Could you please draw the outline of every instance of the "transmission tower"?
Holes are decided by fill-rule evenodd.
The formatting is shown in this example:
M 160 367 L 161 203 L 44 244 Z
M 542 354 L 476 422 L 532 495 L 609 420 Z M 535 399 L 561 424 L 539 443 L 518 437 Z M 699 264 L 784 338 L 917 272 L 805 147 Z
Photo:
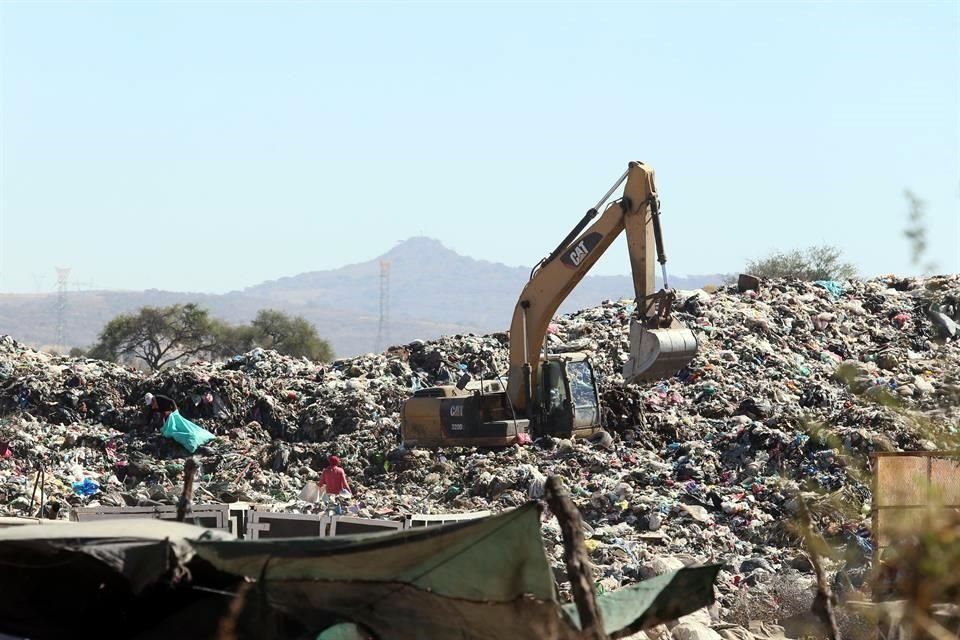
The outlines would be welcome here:
M 379 315 L 378 330 L 375 348 L 375 353 L 380 353 L 388 346 L 389 340 L 389 290 L 390 260 L 380 260 L 380 284 Z
M 61 347 L 65 347 L 67 299 L 68 283 L 70 268 L 66 268 L 56 267 L 57 279 L 56 320 L 56 346 Z

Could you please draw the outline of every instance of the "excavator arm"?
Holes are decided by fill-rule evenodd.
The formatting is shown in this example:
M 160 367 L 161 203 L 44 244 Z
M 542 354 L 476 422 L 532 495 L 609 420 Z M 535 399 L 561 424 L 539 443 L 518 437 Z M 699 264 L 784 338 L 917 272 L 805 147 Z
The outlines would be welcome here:
M 640 162 L 630 162 L 627 170 L 595 207 L 588 210 L 584 217 L 551 254 L 536 266 L 520 296 L 513 315 L 510 334 L 510 364 L 507 393 L 511 403 L 518 410 L 526 409 L 531 403 L 539 372 L 540 355 L 548 326 L 561 304 L 620 234 L 625 230 L 638 311 L 631 323 L 631 356 L 623 371 L 628 382 L 674 373 L 687 364 L 696 352 L 696 340 L 690 331 L 683 329 L 669 317 L 669 298 L 666 292 L 655 293 L 655 246 L 662 266 L 665 260 L 659 225 L 659 208 L 653 168 Z M 622 197 L 609 204 L 600 215 L 599 210 L 616 189 L 625 182 Z

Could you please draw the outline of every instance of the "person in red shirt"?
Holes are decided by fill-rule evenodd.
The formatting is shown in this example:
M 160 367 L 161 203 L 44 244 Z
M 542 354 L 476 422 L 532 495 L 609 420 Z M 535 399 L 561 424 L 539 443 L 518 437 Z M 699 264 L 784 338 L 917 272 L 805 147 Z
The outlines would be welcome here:
M 334 455 L 329 457 L 329 466 L 322 472 L 321 479 L 321 485 L 326 491 L 328 495 L 337 496 L 344 490 L 353 494 L 344 470 L 340 465 L 340 461 L 338 457 Z

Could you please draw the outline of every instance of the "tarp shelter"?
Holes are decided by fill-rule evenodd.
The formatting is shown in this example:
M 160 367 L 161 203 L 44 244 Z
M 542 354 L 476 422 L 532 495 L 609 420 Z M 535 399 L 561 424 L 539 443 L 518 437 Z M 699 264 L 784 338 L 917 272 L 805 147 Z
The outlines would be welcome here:
M 65 521 L 0 528 L 0 632 L 35 639 L 92 636 L 106 638 L 137 637 L 137 632 L 199 599 L 195 595 L 169 586 L 185 567 L 195 566 L 192 542 L 201 539 L 230 539 L 231 534 L 180 523 L 147 519 L 132 519 L 78 523 Z M 206 579 L 206 573 L 201 571 L 193 578 Z
M 0 531 L 0 563 L 19 557 L 18 579 L 30 585 L 11 600 L 0 598 L 0 632 L 24 633 L 34 638 L 55 637 L 35 630 L 45 631 L 42 606 L 15 610 L 38 595 L 45 601 L 44 583 L 57 583 L 56 594 L 70 605 L 97 605 L 109 600 L 127 607 L 117 609 L 130 624 L 124 637 L 155 637 L 176 632 L 181 638 L 209 637 L 240 585 L 256 582 L 246 591 L 243 609 L 257 609 L 257 623 L 236 624 L 238 637 L 315 638 L 323 631 L 340 637 L 396 639 L 445 638 L 481 639 L 494 638 L 565 639 L 578 637 L 576 609 L 558 604 L 552 574 L 541 542 L 538 504 L 532 503 L 490 518 L 400 532 L 331 538 L 239 541 L 224 533 L 159 521 L 72 523 L 61 526 L 23 526 Z M 684 569 L 598 598 L 608 633 L 639 629 L 675 618 L 712 603 L 717 566 Z M 108 590 L 91 587 L 89 570 L 96 565 L 98 574 L 112 574 Z M 149 612 L 151 631 L 147 636 L 145 626 L 126 611 Z M 0 585 L 6 594 L 17 588 L 2 571 Z M 104 633 L 94 621 L 89 628 L 100 638 L 121 636 Z M 69 628 L 79 631 L 76 621 Z

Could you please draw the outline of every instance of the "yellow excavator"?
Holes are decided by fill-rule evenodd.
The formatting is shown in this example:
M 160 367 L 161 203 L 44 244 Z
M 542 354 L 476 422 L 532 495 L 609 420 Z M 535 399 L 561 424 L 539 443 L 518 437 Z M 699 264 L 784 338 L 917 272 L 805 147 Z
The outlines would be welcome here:
M 546 339 L 548 326 L 560 305 L 623 230 L 625 230 L 637 305 L 630 327 L 630 354 L 622 369 L 627 383 L 657 380 L 674 374 L 688 365 L 698 351 L 695 335 L 670 315 L 675 295 L 667 286 L 659 201 L 652 166 L 632 161 L 622 176 L 546 258 L 534 268 L 515 308 L 510 329 L 510 364 L 505 386 L 502 378 L 474 380 L 466 374 L 455 384 L 420 389 L 402 407 L 401 436 L 405 447 L 503 446 L 511 444 L 524 433 L 532 436 L 583 437 L 602 429 L 598 389 L 589 355 L 584 353 L 549 354 Z M 654 248 L 663 273 L 664 289 L 655 292 Z M 621 197 L 610 202 L 600 215 L 600 209 L 625 182 Z

